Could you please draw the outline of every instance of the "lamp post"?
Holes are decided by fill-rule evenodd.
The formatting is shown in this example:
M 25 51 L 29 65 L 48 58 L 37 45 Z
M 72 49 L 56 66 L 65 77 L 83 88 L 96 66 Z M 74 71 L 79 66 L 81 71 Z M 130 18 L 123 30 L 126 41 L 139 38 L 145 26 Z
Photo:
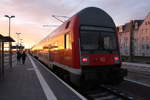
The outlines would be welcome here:
M 17 33 L 16 31 L 17 37 L 17 52 L 19 47 L 19 43 L 20 37 L 18 36 L 22 33 Z
M 12 54 L 11 47 L 12 45 L 10 41 L 9 43 L 9 60 L 10 68 L 12 68 Z M 15 16 L 11 16 L 5 15 L 5 17 L 9 18 L 9 36 L 10 38 L 10 34 L 11 28 L 10 26 L 11 22 L 11 18 L 15 18 Z
M 11 28 L 10 26 L 11 22 L 11 18 L 15 18 L 15 16 L 11 16 L 5 15 L 5 17 L 9 18 L 9 36 L 10 38 L 10 34 Z
M 20 39 L 20 46 L 22 46 L 23 40 L 24 39 Z
M 20 38 L 20 49 L 24 49 L 24 47 L 23 43 L 24 43 L 22 38 L 21 40 Z

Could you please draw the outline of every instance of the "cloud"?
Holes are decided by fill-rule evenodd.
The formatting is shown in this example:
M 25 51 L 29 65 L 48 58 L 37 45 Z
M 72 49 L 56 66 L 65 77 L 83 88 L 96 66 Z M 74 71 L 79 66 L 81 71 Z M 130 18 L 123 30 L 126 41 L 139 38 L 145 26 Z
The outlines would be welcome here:
M 148 0 L 132 0 L 128 1 L 122 0 L 1 0 L 0 7 L 0 26 L 4 27 L 3 28 L 0 32 L 4 32 L 5 33 L 8 31 L 6 27 L 9 27 L 7 26 L 8 20 L 2 16 L 6 14 L 13 15 L 17 16 L 16 17 L 13 21 L 13 25 L 12 33 L 19 32 L 25 33 L 24 34 L 24 40 L 28 42 L 30 37 L 37 35 L 38 36 L 31 39 L 33 41 L 38 41 L 48 34 L 53 28 L 47 28 L 43 27 L 43 25 L 50 24 L 62 24 L 55 19 L 50 15 L 61 15 L 70 17 L 82 9 L 86 7 L 93 6 L 98 7 L 106 11 L 114 20 L 117 25 L 123 24 L 133 19 L 144 19 L 146 15 L 150 12 L 150 5 L 149 7 L 150 1 Z
M 41 22 L 46 21 L 49 19 L 50 19 L 51 15 L 55 14 L 58 15 L 67 15 L 71 12 L 69 11 L 74 9 L 72 9 L 76 4 L 76 6 L 78 5 L 78 1 L 82 1 L 83 0 L 78 0 L 75 2 L 70 1 L 72 0 L 61 0 L 58 2 L 57 0 L 53 1 L 49 0 L 11 0 L 11 1 L 7 3 L 5 1 L 5 7 L 6 5 L 11 9 L 12 9 L 14 13 L 18 13 L 19 12 L 18 16 L 22 16 L 27 19 L 29 19 L 35 21 Z M 13 7 L 11 6 L 12 4 L 13 6 Z

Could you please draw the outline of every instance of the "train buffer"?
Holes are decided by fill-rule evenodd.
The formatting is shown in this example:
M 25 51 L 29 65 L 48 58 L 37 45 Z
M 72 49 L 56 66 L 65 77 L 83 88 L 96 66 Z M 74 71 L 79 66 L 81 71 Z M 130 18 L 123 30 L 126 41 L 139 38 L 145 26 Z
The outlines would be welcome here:
M 0 83 L 0 100 L 86 100 L 86 98 L 85 98 L 73 89 L 55 75 L 50 71 L 45 68 L 42 64 L 35 59 L 29 55 L 28 54 L 25 65 L 21 64 L 17 64 L 16 62 L 13 62 L 13 68 L 9 68 L 5 69 L 5 76 L 4 80 L 1 80 Z

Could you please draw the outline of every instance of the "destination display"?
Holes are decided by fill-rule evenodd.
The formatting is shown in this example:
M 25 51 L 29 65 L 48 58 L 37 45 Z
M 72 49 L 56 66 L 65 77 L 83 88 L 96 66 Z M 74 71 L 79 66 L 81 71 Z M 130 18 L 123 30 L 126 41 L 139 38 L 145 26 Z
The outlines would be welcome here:
M 113 32 L 115 31 L 111 28 L 108 28 L 95 26 L 82 26 L 81 25 L 80 30 L 84 30 L 95 31 L 106 31 Z

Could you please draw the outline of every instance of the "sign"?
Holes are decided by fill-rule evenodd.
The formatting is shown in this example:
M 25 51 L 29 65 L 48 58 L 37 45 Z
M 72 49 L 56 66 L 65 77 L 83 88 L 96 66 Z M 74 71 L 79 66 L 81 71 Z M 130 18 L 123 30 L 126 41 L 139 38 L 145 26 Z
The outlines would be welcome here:
M 11 49 L 24 49 L 24 46 L 20 46 L 16 45 L 18 46 L 12 46 Z
M 115 31 L 111 28 L 104 27 L 94 26 L 82 26 L 81 25 L 80 30 L 84 30 L 95 31 L 104 31 L 113 32 Z

